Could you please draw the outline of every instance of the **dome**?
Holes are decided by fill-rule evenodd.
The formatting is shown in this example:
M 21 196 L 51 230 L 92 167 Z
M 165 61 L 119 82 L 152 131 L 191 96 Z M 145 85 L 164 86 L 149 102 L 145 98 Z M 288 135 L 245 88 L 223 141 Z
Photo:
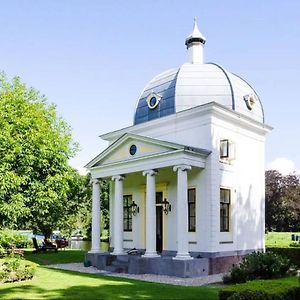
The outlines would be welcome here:
M 193 31 L 186 40 L 186 44 L 189 52 L 189 58 L 190 62 L 184 64 L 178 68 L 168 70 L 154 77 L 145 87 L 137 103 L 134 120 L 134 124 L 138 124 L 169 115 L 188 109 L 211 102 L 216 102 L 228 108 L 262 123 L 264 122 L 264 114 L 262 105 L 258 95 L 252 87 L 244 80 L 240 77 L 227 71 L 219 65 L 214 63 L 202 63 L 203 59 L 203 47 L 205 43 L 205 39 L 202 35 L 199 39 L 199 31 L 196 22 Z

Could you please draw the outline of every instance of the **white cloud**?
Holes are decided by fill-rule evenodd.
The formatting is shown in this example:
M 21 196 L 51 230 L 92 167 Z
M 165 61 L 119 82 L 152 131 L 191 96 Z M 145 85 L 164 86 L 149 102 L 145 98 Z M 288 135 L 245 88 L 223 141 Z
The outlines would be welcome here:
M 287 175 L 296 172 L 297 174 L 297 171 L 295 163 L 291 160 L 287 158 L 283 157 L 279 157 L 268 163 L 267 166 L 267 170 L 275 170 L 279 171 L 282 175 Z

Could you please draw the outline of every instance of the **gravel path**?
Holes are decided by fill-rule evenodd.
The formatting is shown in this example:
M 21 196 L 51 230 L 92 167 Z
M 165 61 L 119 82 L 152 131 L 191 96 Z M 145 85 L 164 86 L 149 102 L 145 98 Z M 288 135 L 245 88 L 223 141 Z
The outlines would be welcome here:
M 225 274 L 219 274 L 193 278 L 182 278 L 171 276 L 162 275 L 144 274 L 136 274 L 116 273 L 100 270 L 92 266 L 88 267 L 84 267 L 82 263 L 70 263 L 66 264 L 59 264 L 47 265 L 46 267 L 73 271 L 92 274 L 96 274 L 109 276 L 141 280 L 144 281 L 152 282 L 169 284 L 187 286 L 197 286 L 210 284 L 220 282 L 222 281 L 222 276 Z

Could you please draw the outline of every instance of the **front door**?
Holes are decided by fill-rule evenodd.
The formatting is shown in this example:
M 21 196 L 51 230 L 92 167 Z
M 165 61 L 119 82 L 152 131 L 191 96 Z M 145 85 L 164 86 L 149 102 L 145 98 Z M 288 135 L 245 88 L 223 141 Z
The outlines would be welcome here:
M 157 192 L 156 195 L 156 251 L 159 253 L 161 253 L 163 249 L 163 208 L 161 204 L 160 203 L 162 202 L 163 198 L 163 193 L 161 192 Z

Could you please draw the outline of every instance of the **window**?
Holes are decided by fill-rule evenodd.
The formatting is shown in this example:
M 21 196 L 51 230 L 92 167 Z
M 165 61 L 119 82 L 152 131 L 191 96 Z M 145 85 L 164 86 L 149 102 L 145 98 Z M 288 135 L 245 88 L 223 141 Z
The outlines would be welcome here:
M 195 232 L 196 230 L 196 189 L 194 188 L 190 188 L 192 189 L 188 189 L 188 231 L 191 232 Z
M 235 159 L 235 154 L 236 150 L 235 149 L 235 143 L 227 139 L 224 139 L 220 140 L 220 158 L 222 162 L 227 162 L 229 163 Z
M 223 158 L 229 158 L 229 140 L 225 139 L 220 141 L 220 156 L 221 160 Z
M 132 231 L 132 195 L 124 195 L 123 198 L 123 209 L 124 217 L 123 215 L 124 225 L 124 231 Z
M 231 190 L 229 189 L 220 188 L 220 231 L 223 232 L 229 232 L 230 222 L 230 206 L 231 194 Z

